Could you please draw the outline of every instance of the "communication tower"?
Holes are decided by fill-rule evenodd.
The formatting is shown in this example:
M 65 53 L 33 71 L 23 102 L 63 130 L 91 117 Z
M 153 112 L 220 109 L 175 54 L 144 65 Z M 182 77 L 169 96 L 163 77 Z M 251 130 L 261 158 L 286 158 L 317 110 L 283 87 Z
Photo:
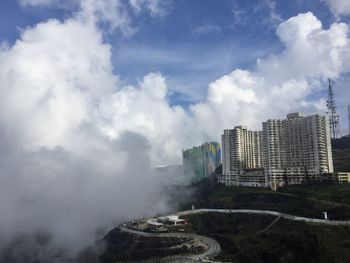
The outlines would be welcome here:
M 337 109 L 334 97 L 333 89 L 330 78 L 328 80 L 329 84 L 328 89 L 328 95 L 327 106 L 328 110 L 327 112 L 329 119 L 329 121 L 331 136 L 332 139 L 338 138 L 340 132 L 339 131 L 339 116 L 337 113 Z

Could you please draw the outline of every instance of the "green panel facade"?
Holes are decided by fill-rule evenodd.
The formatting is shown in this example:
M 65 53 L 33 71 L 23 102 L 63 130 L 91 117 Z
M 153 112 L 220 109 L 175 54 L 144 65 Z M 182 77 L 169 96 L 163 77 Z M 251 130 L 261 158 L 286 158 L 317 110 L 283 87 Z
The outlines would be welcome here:
M 185 172 L 191 176 L 193 182 L 198 182 L 202 180 L 214 172 L 216 168 L 220 165 L 221 161 L 221 147 L 219 143 L 215 142 L 210 142 L 197 147 L 193 147 L 192 149 L 184 150 L 182 154 L 183 160 L 183 164 Z

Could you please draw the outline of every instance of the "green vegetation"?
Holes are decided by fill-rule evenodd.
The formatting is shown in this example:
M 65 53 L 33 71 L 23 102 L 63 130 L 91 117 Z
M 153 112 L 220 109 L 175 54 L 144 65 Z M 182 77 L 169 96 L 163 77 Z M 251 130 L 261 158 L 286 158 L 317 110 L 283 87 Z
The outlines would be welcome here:
M 223 252 L 218 258 L 223 261 L 236 262 L 326 262 L 349 262 L 350 254 L 350 226 L 330 226 L 306 224 L 302 222 L 297 222 L 281 219 L 271 224 L 276 218 L 270 216 L 237 214 L 233 215 L 211 213 L 206 214 L 199 214 L 188 216 L 188 219 L 191 224 L 192 231 L 202 235 L 210 236 L 215 239 L 221 244 Z
M 232 215 L 213 213 L 191 215 L 186 217 L 191 224 L 181 227 L 182 231 L 195 233 L 216 239 L 221 245 L 223 252 L 218 259 L 225 262 L 350 262 L 350 226 L 330 226 L 291 221 L 266 215 L 259 215 L 237 214 Z M 281 188 L 276 192 L 265 188 L 229 187 L 215 183 L 215 178 L 211 177 L 196 185 L 193 196 L 184 208 L 189 210 L 193 202 L 197 208 L 221 208 L 264 209 L 278 211 L 303 216 L 321 218 L 323 211 L 327 211 L 330 219 L 350 219 L 350 184 L 334 185 L 330 184 L 310 185 L 294 185 Z M 133 260 L 195 252 L 196 248 L 184 246 L 186 240 L 138 237 L 114 229 L 105 237 L 106 249 L 100 258 L 102 262 L 110 263 L 122 260 Z
M 332 226 L 309 224 L 281 219 L 271 225 L 276 218 L 269 216 L 236 214 L 232 215 L 210 213 L 187 216 L 191 224 L 186 227 L 187 231 L 209 236 L 215 239 L 221 244 L 223 251 L 219 258 L 223 261 L 238 262 L 350 262 L 350 226 Z M 330 219 L 350 219 L 350 184 L 340 184 L 294 185 L 281 188 L 276 192 L 265 188 L 229 187 L 213 183 L 212 177 L 198 184 L 194 195 L 196 208 L 225 208 L 264 209 L 278 211 L 303 216 L 321 218 L 323 211 L 327 211 Z
M 333 149 L 333 163 L 335 172 L 349 172 L 350 170 L 350 149 Z
M 345 136 L 343 137 L 338 139 L 332 140 L 332 146 L 333 160 L 334 168 L 335 172 L 344 171 L 342 172 L 350 171 L 350 136 Z
M 350 149 L 350 136 L 343 136 L 343 137 L 336 139 L 332 139 L 332 149 Z
M 327 211 L 330 219 L 350 219 L 350 184 L 336 185 L 309 185 L 289 186 L 284 188 L 280 188 L 278 193 L 266 188 L 230 187 L 218 184 L 212 184 L 209 179 L 198 186 L 198 189 L 195 194 L 195 204 L 196 208 L 215 208 L 250 209 L 271 210 L 302 216 L 318 218 L 322 218 L 323 211 Z
M 345 205 L 345 206 L 350 205 L 350 184 L 328 184 L 322 185 L 324 184 L 312 185 L 293 185 L 286 187 L 284 187 L 277 190 L 282 193 L 286 193 L 294 195 L 301 197 L 320 201 L 325 202 L 330 202 Z

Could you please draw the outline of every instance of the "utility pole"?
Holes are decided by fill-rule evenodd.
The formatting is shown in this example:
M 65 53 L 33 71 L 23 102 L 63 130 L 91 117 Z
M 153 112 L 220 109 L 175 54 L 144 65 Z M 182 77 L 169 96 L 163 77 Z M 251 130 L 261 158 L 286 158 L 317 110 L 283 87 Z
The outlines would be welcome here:
M 331 138 L 334 139 L 338 138 L 339 132 L 339 116 L 336 111 L 337 109 L 334 97 L 333 89 L 332 87 L 330 77 L 328 80 L 329 84 L 328 89 L 328 97 L 327 104 L 328 112 L 327 112 L 329 119 L 330 130 L 331 134 Z

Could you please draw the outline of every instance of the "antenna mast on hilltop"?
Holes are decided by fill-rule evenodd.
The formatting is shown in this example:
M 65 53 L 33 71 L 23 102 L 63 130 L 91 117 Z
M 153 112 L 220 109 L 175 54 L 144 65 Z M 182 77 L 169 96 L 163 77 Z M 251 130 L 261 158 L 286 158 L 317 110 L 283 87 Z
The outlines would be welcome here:
M 337 108 L 335 102 L 333 90 L 330 78 L 328 80 L 329 84 L 328 88 L 328 96 L 327 105 L 328 111 L 327 113 L 329 118 L 329 122 L 331 134 L 331 138 L 335 140 L 338 136 L 339 132 L 339 116 L 336 111 Z

